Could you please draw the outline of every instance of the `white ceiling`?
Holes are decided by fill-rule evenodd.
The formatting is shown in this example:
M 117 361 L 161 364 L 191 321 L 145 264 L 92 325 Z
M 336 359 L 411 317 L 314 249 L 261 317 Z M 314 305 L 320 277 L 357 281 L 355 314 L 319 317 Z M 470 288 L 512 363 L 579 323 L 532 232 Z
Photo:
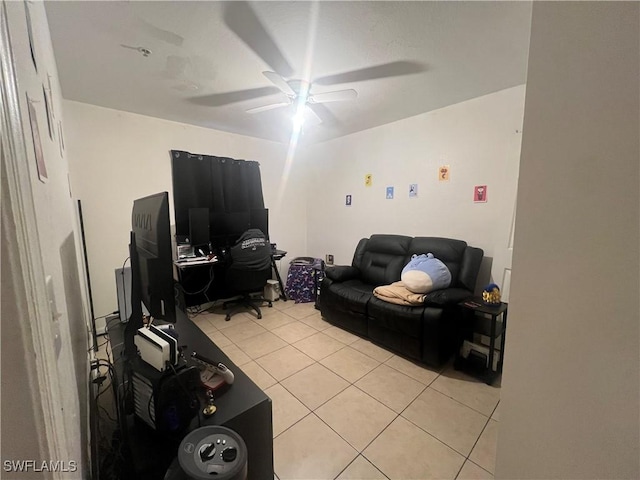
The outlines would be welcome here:
M 359 93 L 356 99 L 322 105 L 322 124 L 305 124 L 302 140 L 308 142 L 322 141 L 363 130 L 524 83 L 526 78 L 531 9 L 531 2 L 379 1 L 262 2 L 174 1 L 153 2 L 51 1 L 45 3 L 64 98 L 130 112 L 283 142 L 290 139 L 292 106 L 249 115 L 247 109 L 287 99 L 261 72 L 276 71 L 288 79 L 324 79 L 324 83 L 312 85 L 311 94 L 353 88 Z M 153 53 L 145 58 L 138 50 L 121 46 L 148 48 Z M 383 77 L 388 71 L 414 73 Z M 360 80 L 364 73 L 384 78 Z M 333 78 L 329 76 L 355 71 L 354 75 Z M 259 89 L 235 95 L 220 95 L 249 89 Z M 245 43 L 237 33 L 246 30 Z M 360 70 L 382 65 L 388 65 L 374 70 Z M 237 96 L 245 100 L 228 103 Z

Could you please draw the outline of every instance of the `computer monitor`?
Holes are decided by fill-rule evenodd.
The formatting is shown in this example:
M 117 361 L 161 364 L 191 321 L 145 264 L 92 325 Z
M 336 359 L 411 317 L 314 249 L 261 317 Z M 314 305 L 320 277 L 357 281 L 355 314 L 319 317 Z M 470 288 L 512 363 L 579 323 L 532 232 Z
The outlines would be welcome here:
M 208 246 L 210 242 L 209 215 L 209 208 L 189 208 L 189 244 L 194 247 Z
M 269 234 L 268 217 L 269 209 L 251 209 L 250 212 L 250 218 L 251 228 L 255 228 L 261 230 L 267 238 L 269 238 Z
M 173 271 L 173 259 L 170 226 L 168 192 L 162 192 L 157 194 L 134 200 L 132 215 L 132 230 L 130 250 L 132 274 L 132 291 L 131 298 L 134 315 L 139 316 L 140 326 L 142 321 L 141 314 L 136 312 L 138 299 L 142 302 L 151 316 L 157 319 L 172 323 L 176 323 L 176 306 Z M 135 323 L 139 323 L 136 317 Z

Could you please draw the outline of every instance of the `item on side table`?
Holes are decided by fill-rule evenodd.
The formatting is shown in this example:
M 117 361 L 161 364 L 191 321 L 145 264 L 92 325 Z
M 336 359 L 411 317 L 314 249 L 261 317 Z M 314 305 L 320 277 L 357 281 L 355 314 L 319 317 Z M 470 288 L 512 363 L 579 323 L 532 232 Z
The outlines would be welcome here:
M 495 306 L 500 305 L 501 301 L 501 295 L 499 287 L 494 283 L 490 283 L 492 284 L 487 285 L 483 290 L 482 296 L 483 302 L 487 305 L 491 306 Z
M 467 359 L 472 355 L 482 360 L 484 368 L 489 368 L 490 349 L 486 346 L 466 340 L 464 340 L 462 345 L 460 349 L 460 354 L 462 358 Z M 497 354 L 493 356 L 493 366 L 491 367 L 494 371 L 498 371 L 499 355 Z

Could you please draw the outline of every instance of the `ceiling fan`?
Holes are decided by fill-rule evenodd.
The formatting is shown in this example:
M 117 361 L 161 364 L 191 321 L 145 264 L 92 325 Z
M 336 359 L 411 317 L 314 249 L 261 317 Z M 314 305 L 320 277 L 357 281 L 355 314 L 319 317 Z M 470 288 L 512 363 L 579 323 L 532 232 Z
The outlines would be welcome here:
M 315 93 L 311 93 L 312 84 L 303 80 L 293 79 L 288 81 L 276 72 L 268 71 L 263 71 L 263 75 L 273 83 L 286 97 L 285 101 L 273 103 L 247 109 L 247 113 L 258 113 L 295 104 L 298 110 L 305 106 L 309 107 L 312 114 L 320 121 L 322 121 L 314 106 L 318 104 L 355 99 L 358 95 L 356 90 L 352 89 L 338 90 L 329 92 Z
M 193 97 L 188 100 L 193 103 L 209 106 L 220 106 L 280 93 L 287 97 L 280 101 L 247 109 L 247 113 L 257 113 L 288 106 L 295 104 L 308 107 L 300 110 L 307 110 L 321 122 L 337 123 L 337 119 L 325 104 L 328 103 L 358 98 L 357 90 L 352 89 L 318 92 L 312 91 L 314 85 L 332 85 L 362 81 L 418 73 L 426 69 L 423 64 L 410 61 L 395 61 L 369 67 L 316 78 L 310 81 L 292 78 L 294 71 L 249 4 L 243 0 L 224 3 L 223 18 L 226 25 L 260 58 L 273 70 L 261 72 L 274 86 L 255 88 Z

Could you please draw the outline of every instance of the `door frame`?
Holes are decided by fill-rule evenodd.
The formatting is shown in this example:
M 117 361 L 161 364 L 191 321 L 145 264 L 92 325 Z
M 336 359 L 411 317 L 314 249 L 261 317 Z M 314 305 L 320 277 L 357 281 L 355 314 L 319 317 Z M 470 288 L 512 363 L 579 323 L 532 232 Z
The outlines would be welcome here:
M 3 187 L 1 192 L 3 237 L 8 240 L 9 258 L 2 258 L 3 266 L 11 271 L 11 281 L 16 303 L 15 307 L 19 314 L 20 335 L 24 357 L 14 360 L 23 363 L 28 376 L 23 384 L 28 389 L 35 411 L 31 413 L 43 427 L 37 431 L 33 440 L 39 447 L 43 461 L 66 461 L 75 460 L 63 412 L 57 399 L 62 398 L 56 365 L 57 361 L 54 347 L 53 314 L 48 297 L 29 168 L 26 160 L 28 156 L 23 125 L 16 71 L 9 31 L 9 23 L 6 4 L 3 0 L 0 11 L 0 105 L 2 112 L 0 119 L 1 133 L 0 153 L 2 164 Z M 43 472 L 44 478 L 63 479 L 67 472 Z M 84 467 L 78 463 L 78 471 Z

